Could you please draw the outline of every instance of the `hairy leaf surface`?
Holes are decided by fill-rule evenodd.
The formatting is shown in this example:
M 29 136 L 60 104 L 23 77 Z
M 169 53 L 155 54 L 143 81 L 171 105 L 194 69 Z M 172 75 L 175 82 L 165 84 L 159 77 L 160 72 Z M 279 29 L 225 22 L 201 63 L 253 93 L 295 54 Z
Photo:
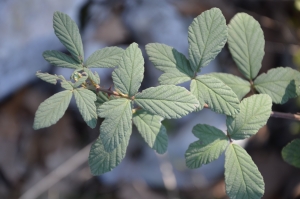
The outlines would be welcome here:
M 241 102 L 240 107 L 240 112 L 233 117 L 228 116 L 226 122 L 229 133 L 232 139 L 244 139 L 249 137 L 257 133 L 260 128 L 264 126 L 267 122 L 270 116 L 272 109 L 272 100 L 268 95 L 264 94 L 260 94 L 258 95 L 253 95 L 250 97 L 246 98 Z
M 99 84 L 100 84 L 100 78 L 97 72 L 95 72 L 95 74 L 89 69 L 88 68 L 84 68 L 84 70 L 87 74 L 88 76 L 94 83 Z
M 228 144 L 228 138 L 223 132 L 216 128 L 212 126 L 200 124 L 197 124 L 193 129 L 192 131 L 194 135 L 200 139 L 201 140 L 191 143 L 185 155 L 186 159 L 186 165 L 190 168 L 196 168 L 200 167 L 204 164 L 207 164 L 215 160 L 223 153 L 225 149 Z
M 79 88 L 74 90 L 74 94 L 77 106 L 84 120 L 87 124 L 89 126 L 94 129 L 97 123 L 97 117 L 95 101 L 96 101 L 96 94 L 89 90 L 84 88 Z
M 151 114 L 144 110 L 138 110 L 133 116 L 133 122 L 136 126 L 141 135 L 150 147 L 157 151 L 157 153 L 162 154 L 166 152 L 168 145 L 168 137 L 166 132 L 166 128 L 160 122 L 164 119 L 160 116 Z
M 299 90 L 300 82 L 300 74 L 299 72 L 288 67 L 279 67 L 270 70 L 266 73 L 264 73 L 258 76 L 254 82 L 255 89 L 259 92 L 262 93 L 267 94 L 271 97 L 273 102 L 277 104 L 283 104 L 285 103 L 291 98 L 297 97 L 300 93 L 300 88 Z
M 124 158 L 126 154 L 126 150 L 128 145 L 130 136 L 124 138 L 120 144 L 118 144 L 116 148 L 110 152 L 106 151 L 100 136 L 92 146 L 90 151 L 89 156 L 88 162 L 91 170 L 92 175 L 100 175 L 102 174 L 110 171 L 120 164 L 120 163 Z M 132 130 L 131 127 L 130 127 L 125 134 L 130 134 Z
M 189 91 L 182 87 L 171 85 L 160 85 L 162 86 L 152 87 L 144 90 L 143 92 L 136 94 L 135 98 L 135 102 L 144 109 L 153 114 L 161 116 L 168 119 L 175 118 L 180 118 L 186 115 L 196 109 L 199 105 L 198 101 Z
M 159 79 L 160 84 L 178 84 L 191 80 L 194 74 L 193 70 L 191 68 L 189 61 L 184 55 L 180 53 L 175 49 L 171 47 L 164 44 L 155 43 L 151 43 L 146 45 L 146 50 L 150 60 L 154 65 L 156 68 L 164 72 L 165 72 Z
M 57 84 L 57 80 L 61 80 L 60 79 L 57 75 L 54 75 L 46 73 L 42 73 L 38 71 L 37 73 L 36 71 L 36 76 L 42 80 L 49 83 L 54 84 L 54 85 Z
M 258 22 L 251 16 L 245 13 L 237 13 L 230 22 L 228 26 L 228 41 L 229 49 L 236 64 L 237 64 L 238 68 L 245 77 L 251 80 L 255 78 L 260 70 L 262 61 L 264 54 L 264 50 L 265 42 L 263 32 Z
M 231 199 L 254 199 L 261 198 L 264 193 L 264 183 L 263 178 L 253 160 L 243 148 L 239 146 L 234 144 L 230 144 L 225 153 L 225 177 L 226 191 L 228 195 Z
M 248 93 L 249 93 L 251 86 L 249 82 L 237 76 L 231 74 L 221 73 L 211 73 L 207 75 L 210 75 L 220 80 L 232 89 L 239 99 L 240 100 Z
M 73 85 L 74 88 L 76 88 L 80 86 L 81 84 L 85 83 L 88 77 L 87 75 L 84 75 L 78 79 Z
M 71 57 L 61 52 L 53 50 L 48 50 L 43 53 L 43 55 L 44 59 L 48 61 L 51 65 L 54 65 L 60 67 L 74 69 L 80 68 L 84 67 Z
M 141 50 L 138 48 L 138 44 L 134 43 L 133 43 L 126 49 L 121 58 L 119 63 L 119 67 L 115 69 L 112 75 L 113 81 L 116 89 L 120 90 L 123 94 L 128 94 L 129 96 L 133 96 L 137 93 L 143 79 L 144 75 L 144 61 Z
M 189 54 L 191 66 L 194 72 L 198 72 L 201 67 L 208 65 L 210 61 L 214 59 L 224 46 L 227 40 L 228 35 L 226 21 L 221 11 L 217 8 L 213 8 L 204 12 L 196 18 L 194 20 L 190 26 L 188 30 Z
M 57 122 L 64 114 L 69 104 L 72 97 L 72 92 L 68 90 L 67 91 L 63 91 L 55 94 L 41 103 L 35 115 L 33 128 L 36 130 L 42 128 L 48 127 Z
M 123 140 L 128 138 L 132 132 L 127 130 L 132 127 L 132 111 L 131 104 L 130 100 L 123 98 L 119 98 L 121 99 L 117 99 L 111 100 L 106 102 L 101 106 L 97 110 L 99 117 L 105 118 L 100 127 L 100 137 L 106 151 L 109 152 L 113 151 Z
M 197 98 L 200 102 L 203 101 L 208 104 L 211 109 L 216 112 L 228 115 L 235 115 L 239 110 L 239 100 L 236 95 L 231 89 L 230 87 L 226 85 L 220 80 L 212 76 L 208 75 L 200 75 L 195 78 L 191 83 L 191 91 Z
M 122 55 L 124 51 L 122 48 L 116 47 L 105 47 L 105 48 L 95 51 L 86 61 L 85 63 L 86 67 L 91 68 L 111 68 L 117 66 Z
M 300 168 L 300 139 L 296 139 L 294 140 L 283 148 L 282 152 L 282 156 L 285 161 L 290 164 L 296 167 Z
M 61 42 L 67 49 L 78 63 L 82 63 L 84 59 L 84 55 L 81 37 L 77 26 L 75 22 L 67 15 L 58 11 L 54 13 L 53 20 L 53 25 L 54 31 L 56 35 Z

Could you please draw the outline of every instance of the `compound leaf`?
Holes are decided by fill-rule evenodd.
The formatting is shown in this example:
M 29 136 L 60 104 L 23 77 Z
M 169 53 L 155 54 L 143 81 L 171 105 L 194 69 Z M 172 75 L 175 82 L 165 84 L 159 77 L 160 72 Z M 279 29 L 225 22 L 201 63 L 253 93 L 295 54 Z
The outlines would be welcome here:
M 200 167 L 204 164 L 207 164 L 215 160 L 223 153 L 225 149 L 228 144 L 228 139 L 224 133 L 218 129 L 212 126 L 200 124 L 197 124 L 193 129 L 192 131 L 194 135 L 200 139 L 200 140 L 195 142 L 191 144 L 190 145 L 185 155 L 186 159 L 186 165 L 190 168 L 192 169 Z
M 257 133 L 259 129 L 265 125 L 271 114 L 272 102 L 271 98 L 265 94 L 260 94 L 258 95 L 253 95 L 250 97 L 246 98 L 241 102 L 240 107 L 240 112 L 233 117 L 228 116 L 226 122 L 229 133 L 232 139 L 244 139 L 249 137 Z
M 195 78 L 191 83 L 191 90 L 192 92 L 197 98 L 200 102 L 204 100 L 204 102 L 208 104 L 211 109 L 216 112 L 228 115 L 235 115 L 239 110 L 239 100 L 236 95 L 231 89 L 231 88 L 226 85 L 220 80 L 212 76 L 208 75 L 200 75 Z
M 213 8 L 204 12 L 196 18 L 194 20 L 190 26 L 188 30 L 189 54 L 191 66 L 194 72 L 198 72 L 201 67 L 208 65 L 210 61 L 214 59 L 224 46 L 227 40 L 228 33 L 227 30 L 226 21 L 219 8 Z
M 185 56 L 177 51 L 177 50 L 171 47 L 164 44 L 155 43 L 151 43 L 146 45 L 146 50 L 150 60 L 154 65 L 156 68 L 164 72 L 165 72 L 159 79 L 160 84 L 178 84 L 191 80 L 194 74 L 193 70 L 192 70 L 189 62 Z
M 166 128 L 160 122 L 164 119 L 160 116 L 151 114 L 144 110 L 138 110 L 133 116 L 133 122 L 136 126 L 141 135 L 150 147 L 157 151 L 157 153 L 162 154 L 166 152 L 168 145 L 168 137 L 166 132 Z
M 180 118 L 186 115 L 196 109 L 199 105 L 198 100 L 188 91 L 182 87 L 171 85 L 160 85 L 162 86 L 152 87 L 144 90 L 143 92 L 136 94 L 135 98 L 135 102 L 141 107 L 151 113 L 157 115 L 161 116 L 168 119 L 175 118 Z
M 58 11 L 54 13 L 53 20 L 53 25 L 54 31 L 56 35 L 60 41 L 67 49 L 78 63 L 82 63 L 84 59 L 84 55 L 82 42 L 80 34 L 77 26 L 75 22 L 67 15 Z
M 100 175 L 102 174 L 110 171 L 120 164 L 121 160 L 122 161 L 126 154 L 126 150 L 128 145 L 130 136 L 124 138 L 120 144 L 118 144 L 116 148 L 110 152 L 106 151 L 100 136 L 92 146 L 89 155 L 88 161 L 89 165 L 92 175 Z M 130 134 L 132 130 L 131 131 L 131 127 L 130 127 L 125 134 Z
M 80 64 L 75 60 L 71 57 L 61 52 L 53 50 L 48 50 L 43 53 L 43 55 L 44 59 L 48 61 L 51 64 L 60 67 L 74 69 L 82 68 L 83 66 Z
M 106 151 L 109 152 L 113 151 L 123 140 L 128 138 L 132 132 L 127 130 L 132 127 L 132 114 L 131 101 L 125 98 L 116 99 L 112 100 L 106 102 L 101 106 L 97 110 L 99 117 L 105 118 L 100 127 L 100 137 Z
M 87 124 L 89 126 L 94 129 L 97 123 L 97 117 L 95 101 L 96 101 L 96 94 L 89 90 L 84 88 L 79 88 L 74 90 L 74 94 L 77 106 L 84 120 Z
M 116 47 L 106 47 L 104 48 L 96 51 L 86 60 L 85 65 L 86 67 L 91 68 L 111 68 L 117 66 L 122 55 L 124 51 L 122 48 Z
M 258 22 L 251 16 L 245 13 L 237 13 L 230 22 L 228 26 L 228 41 L 229 49 L 236 64 L 237 64 L 238 68 L 245 77 L 251 80 L 255 78 L 260 70 L 262 61 L 264 54 L 264 48 L 265 42 L 263 32 Z
M 285 161 L 291 165 L 295 166 L 296 167 L 300 168 L 300 139 L 296 139 L 294 140 L 283 148 L 282 152 L 282 156 L 284 160 Z
M 100 106 L 104 103 L 108 101 L 109 101 L 109 97 L 107 93 L 101 92 L 97 92 L 96 96 L 97 94 L 97 99 L 95 103 L 98 110 L 99 106 Z
M 251 86 L 249 82 L 237 76 L 229 74 L 223 73 L 211 73 L 207 75 L 210 75 L 220 80 L 232 89 L 239 99 L 240 100 L 248 93 L 249 93 Z
M 288 99 L 296 97 L 300 94 L 300 88 L 299 90 L 300 82 L 300 74 L 299 72 L 288 67 L 279 67 L 270 70 L 266 73 L 264 73 L 258 76 L 254 82 L 255 89 L 259 92 L 262 93 L 267 94 L 271 97 L 273 102 L 277 104 L 282 104 L 287 103 Z
M 144 61 L 141 50 L 138 48 L 138 44 L 134 43 L 133 43 L 126 49 L 121 58 L 119 64 L 119 68 L 115 69 L 112 75 L 113 81 L 116 88 L 124 94 L 128 94 L 129 96 L 133 96 L 137 93 L 143 79 L 144 73 Z
M 68 90 L 67 91 L 63 91 L 55 94 L 41 103 L 35 115 L 33 128 L 36 130 L 42 128 L 48 127 L 55 123 L 62 117 L 66 110 L 69 104 L 72 97 L 72 92 Z
M 228 195 L 231 199 L 254 199 L 261 198 L 264 193 L 264 183 L 263 178 L 260 173 L 257 167 L 250 156 L 248 154 L 243 148 L 239 146 L 234 144 L 230 144 L 225 153 L 225 177 L 226 191 Z
M 95 74 L 89 69 L 88 68 L 84 68 L 84 70 L 87 74 L 88 76 L 94 83 L 99 84 L 100 84 L 100 78 L 97 72 L 95 72 Z

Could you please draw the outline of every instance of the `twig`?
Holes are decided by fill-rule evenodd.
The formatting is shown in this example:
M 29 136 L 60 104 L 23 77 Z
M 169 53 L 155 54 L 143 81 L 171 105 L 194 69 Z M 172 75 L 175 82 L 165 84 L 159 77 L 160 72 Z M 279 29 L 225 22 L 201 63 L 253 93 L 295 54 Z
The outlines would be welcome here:
M 67 176 L 74 171 L 80 166 L 87 161 L 87 156 L 88 156 L 91 145 L 91 143 L 79 151 L 69 159 L 46 176 L 35 185 L 25 192 L 19 199 L 35 199 L 39 197 L 40 195 L 46 191 L 65 177 Z

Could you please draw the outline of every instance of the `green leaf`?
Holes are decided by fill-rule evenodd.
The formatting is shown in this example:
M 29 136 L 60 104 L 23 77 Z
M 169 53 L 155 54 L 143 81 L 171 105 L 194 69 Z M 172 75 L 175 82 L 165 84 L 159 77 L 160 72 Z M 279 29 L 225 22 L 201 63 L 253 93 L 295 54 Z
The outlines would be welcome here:
M 250 97 L 246 98 L 241 102 L 240 107 L 240 112 L 233 117 L 228 116 L 226 121 L 228 132 L 232 139 L 244 139 L 250 137 L 258 132 L 258 130 L 266 124 L 270 116 L 272 109 L 272 102 L 271 98 L 267 95 L 263 94 L 253 95 Z
M 284 160 L 285 161 L 291 165 L 295 166 L 296 167 L 300 168 L 300 139 L 296 139 L 294 140 L 283 148 L 282 152 L 282 156 Z
M 36 75 L 37 77 L 44 81 L 55 85 L 56 83 L 57 85 L 57 80 L 61 80 L 60 79 L 57 75 L 54 75 L 46 73 L 42 73 L 38 71 L 37 70 Z
M 85 83 L 88 77 L 87 75 L 84 75 L 78 79 L 73 85 L 74 88 L 76 88 L 80 86 L 81 86 L 81 84 Z
M 128 136 L 118 145 L 117 146 L 114 150 L 110 152 L 106 151 L 102 141 L 101 138 L 98 138 L 91 148 L 88 161 L 92 175 L 100 175 L 102 174 L 110 171 L 117 166 L 118 166 L 125 156 L 126 155 L 126 151 L 128 144 L 130 136 Z M 132 130 L 131 127 L 130 127 L 125 134 L 130 134 Z
M 196 109 L 199 105 L 198 100 L 188 91 L 182 87 L 171 85 L 160 85 L 162 86 L 152 87 L 144 90 L 143 92 L 136 94 L 135 98 L 135 102 L 141 107 L 151 113 L 157 115 L 161 116 L 168 119 L 175 118 L 180 118 L 186 115 Z
M 44 59 L 48 61 L 51 65 L 54 65 L 60 67 L 74 69 L 82 68 L 83 66 L 80 64 L 75 60 L 71 57 L 61 52 L 53 50 L 48 50 L 43 53 L 43 55 Z
M 75 22 L 67 15 L 58 11 L 54 13 L 53 20 L 53 27 L 56 35 L 60 41 L 67 49 L 78 63 L 82 63 L 84 59 L 84 55 L 81 37 L 77 26 Z
M 193 70 L 192 70 L 189 62 L 184 55 L 180 53 L 175 49 L 169 46 L 162 44 L 156 43 L 146 44 L 146 50 L 150 60 L 154 65 L 156 68 L 164 72 L 165 72 L 159 79 L 160 84 L 178 84 L 191 80 L 191 79 L 194 75 L 194 74 Z
M 84 68 L 84 70 L 87 74 L 88 76 L 94 83 L 99 84 L 100 84 L 100 80 L 99 76 L 97 72 L 95 72 L 95 74 L 89 69 L 88 68 Z
M 291 98 L 297 97 L 300 93 L 300 88 L 299 90 L 300 82 L 300 73 L 296 70 L 294 70 L 288 67 L 280 67 L 269 70 L 267 73 L 264 73 L 258 76 L 254 82 L 255 89 L 259 92 L 262 93 L 267 94 L 271 97 L 273 102 L 277 104 L 283 104 L 285 103 Z
M 204 12 L 196 18 L 194 20 L 190 26 L 188 30 L 189 54 L 191 66 L 194 72 L 198 72 L 201 67 L 208 65 L 210 61 L 214 59 L 224 46 L 227 40 L 228 33 L 227 30 L 226 21 L 221 11 L 217 8 L 213 8 Z
M 132 43 L 125 51 L 122 56 L 119 63 L 119 67 L 113 71 L 112 75 L 113 81 L 116 89 L 120 91 L 124 94 L 128 94 L 129 96 L 133 96 L 137 93 L 143 79 L 144 73 L 144 61 L 141 50 L 138 48 L 138 44 L 134 43 Z
M 234 144 L 230 144 L 225 153 L 225 179 L 226 191 L 228 195 L 231 199 L 257 199 L 262 197 L 264 193 L 264 183 L 263 178 L 260 173 L 257 167 L 251 158 L 248 154 L 243 148 L 239 146 Z
M 204 164 L 207 164 L 215 160 L 223 153 L 226 148 L 228 144 L 228 139 L 224 133 L 218 129 L 212 126 L 207 125 L 197 124 L 193 129 L 193 134 L 201 140 L 191 143 L 185 155 L 187 168 L 188 167 L 192 169 L 200 167 Z
M 239 99 L 240 100 L 248 93 L 249 93 L 251 86 L 249 82 L 237 76 L 229 74 L 223 73 L 211 73 L 207 75 L 209 75 L 214 77 L 220 80 L 232 89 Z
M 215 140 L 220 139 L 228 139 L 226 135 L 220 130 L 212 126 L 204 124 L 198 124 L 193 127 L 192 132 L 196 137 L 200 139 L 200 143 L 206 145 L 211 143 Z
M 57 84 L 57 81 L 60 80 L 61 86 L 62 88 L 72 91 L 73 89 L 73 83 L 69 81 L 66 81 L 65 78 L 61 75 L 59 75 L 59 76 L 46 73 L 40 73 L 39 70 L 36 74 L 36 76 L 44 81 L 49 82 L 47 83 L 55 84 L 53 85 Z
M 166 152 L 168 145 L 168 137 L 166 132 L 166 128 L 160 123 L 163 119 L 163 118 L 157 115 L 149 114 L 147 111 L 143 110 L 138 110 L 133 116 L 133 122 L 136 126 L 141 135 L 150 147 L 157 151 L 157 153 L 162 154 Z
M 216 78 L 209 75 L 200 75 L 195 78 L 191 83 L 191 90 L 192 92 L 200 102 L 204 100 L 204 102 L 208 104 L 211 109 L 216 112 L 228 115 L 235 115 L 239 110 L 239 100 L 236 95 L 231 89 L 231 88 L 226 85 L 220 80 Z
M 69 104 L 72 97 L 72 92 L 67 90 L 68 91 L 63 91 L 56 94 L 55 94 L 41 103 L 35 115 L 33 128 L 36 130 L 42 128 L 48 127 L 56 123 L 64 114 Z
M 99 117 L 105 118 L 101 125 L 100 130 L 100 137 L 106 151 L 109 152 L 113 151 L 123 140 L 128 138 L 132 132 L 127 130 L 132 127 L 132 114 L 131 101 L 124 98 L 119 99 L 111 100 L 105 103 L 101 106 L 97 110 Z
M 122 48 L 116 47 L 106 47 L 104 48 L 96 51 L 86 60 L 85 65 L 86 67 L 91 68 L 111 68 L 117 66 L 122 55 L 124 51 Z
M 79 88 L 74 90 L 74 94 L 77 106 L 84 120 L 87 124 L 89 126 L 94 129 L 97 123 L 97 117 L 95 101 L 96 101 L 96 94 L 89 90 L 84 88 Z
M 263 32 L 258 22 L 251 16 L 245 13 L 237 13 L 230 22 L 228 26 L 228 41 L 229 49 L 236 64 L 237 64 L 238 68 L 245 77 L 251 80 L 255 78 L 260 70 L 262 61 L 264 54 L 264 48 L 265 42 Z
M 109 101 L 109 97 L 107 93 L 101 92 L 97 92 L 96 96 L 97 94 L 97 99 L 95 103 L 98 110 L 99 106 L 100 106 L 104 103 L 108 101 Z

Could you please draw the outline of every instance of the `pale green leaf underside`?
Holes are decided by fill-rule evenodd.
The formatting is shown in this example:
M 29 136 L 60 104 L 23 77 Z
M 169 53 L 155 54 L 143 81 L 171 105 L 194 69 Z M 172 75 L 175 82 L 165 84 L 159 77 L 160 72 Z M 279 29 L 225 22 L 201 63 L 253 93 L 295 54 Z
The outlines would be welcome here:
M 88 76 L 94 83 L 99 84 L 100 84 L 100 78 L 97 72 L 95 72 L 95 74 L 89 69 L 88 68 L 84 68 L 84 70 L 87 74 Z
M 228 139 L 226 135 L 220 130 L 212 126 L 204 124 L 198 124 L 193 127 L 192 132 L 198 139 L 199 137 L 200 143 L 205 145 L 209 144 L 215 140 L 220 139 Z
M 91 68 L 111 68 L 117 66 L 121 57 L 121 56 L 124 51 L 122 48 L 116 47 L 106 47 L 104 48 L 96 51 L 86 60 L 85 65 L 86 67 Z
M 74 90 L 74 95 L 78 109 L 87 125 L 91 127 L 91 128 L 95 128 L 95 127 L 97 123 L 97 117 L 95 101 L 96 101 L 96 94 L 89 90 L 84 88 L 79 88 Z
M 88 161 L 89 165 L 92 175 L 100 175 L 102 174 L 110 171 L 120 164 L 120 163 L 124 158 L 126 154 L 126 150 L 128 145 L 130 136 L 128 136 L 112 151 L 110 152 L 106 151 L 104 146 L 101 140 L 101 138 L 98 138 L 91 148 Z M 130 133 L 124 133 L 126 134 L 130 134 L 131 132 L 132 130 L 131 127 L 126 131 L 130 132 Z
M 272 109 L 272 100 L 268 95 L 264 94 L 257 95 L 253 95 L 250 97 L 246 98 L 241 102 L 240 107 L 240 112 L 233 117 L 228 116 L 226 121 L 228 133 L 229 133 L 232 139 L 244 139 L 249 137 L 257 133 L 260 128 L 264 126 L 267 122 L 270 116 Z
M 133 122 L 136 126 L 141 135 L 144 139 L 147 144 L 152 148 L 158 152 L 156 153 L 162 154 L 166 152 L 168 145 L 168 137 L 166 132 L 166 128 L 160 122 L 164 119 L 160 116 L 151 114 L 144 110 L 138 110 L 133 116 Z
M 171 85 L 160 85 L 162 86 L 152 87 L 144 90 L 143 92 L 136 94 L 135 98 L 135 102 L 144 109 L 153 114 L 161 116 L 168 119 L 175 118 L 180 118 L 186 115 L 196 109 L 199 105 L 198 100 L 188 91 L 182 87 Z
M 225 153 L 225 179 L 226 191 L 228 195 L 231 199 L 258 199 L 262 197 L 264 193 L 264 183 L 263 178 L 260 173 L 257 167 L 250 156 L 248 154 L 243 148 L 239 146 L 234 144 L 230 144 Z
M 206 145 L 207 144 L 202 144 L 201 141 L 198 141 L 191 143 L 185 154 L 186 162 L 187 167 L 193 169 L 201 167 L 203 164 L 207 164 L 215 160 L 223 153 L 226 148 L 227 144 L 228 146 L 228 141 L 226 137 L 221 139 L 211 140 L 211 143 Z
M 177 51 L 177 50 L 171 47 L 164 44 L 155 43 L 151 43 L 146 45 L 146 50 L 150 60 L 154 65 L 156 68 L 164 72 L 165 72 L 159 79 L 160 84 L 178 84 L 191 80 L 194 74 L 193 70 L 192 70 L 189 62 L 185 56 Z
M 45 100 L 45 101 L 41 103 L 37 110 L 35 115 L 33 128 L 36 130 L 42 128 L 48 127 L 56 123 L 64 114 L 69 104 L 72 97 L 72 92 L 68 90 L 67 91 L 63 91 L 56 94 Z
M 196 96 L 199 101 L 204 99 L 204 102 L 208 104 L 211 109 L 216 112 L 228 115 L 235 115 L 239 110 L 239 100 L 236 95 L 231 89 L 230 87 L 226 85 L 220 80 L 216 78 L 209 75 L 200 75 L 195 78 L 191 83 L 191 89 L 192 93 Z
M 297 71 L 291 68 L 287 67 L 280 67 L 269 70 L 267 73 L 264 73 L 258 76 L 254 82 L 255 89 L 259 92 L 262 93 L 267 94 L 271 97 L 273 102 L 277 104 L 283 104 L 287 102 L 290 98 L 293 98 L 298 96 L 300 92 L 299 85 L 300 87 L 300 73 Z
M 284 160 L 285 161 L 290 164 L 296 167 L 300 168 L 300 139 L 296 139 L 294 140 L 283 148 L 282 152 L 282 156 Z
M 42 80 L 44 81 L 55 85 L 55 84 L 58 82 L 56 81 L 61 79 L 56 75 L 54 75 L 46 73 L 42 73 L 38 71 L 37 73 L 36 71 L 36 76 Z
M 108 94 L 107 94 L 103 92 L 99 92 L 95 95 L 97 95 L 97 99 L 95 103 L 98 110 L 99 106 L 100 106 L 104 103 L 108 101 L 109 101 L 109 97 Z
M 78 63 L 82 63 L 84 59 L 84 55 L 81 37 L 77 26 L 75 22 L 67 15 L 58 11 L 54 13 L 53 20 L 53 27 L 56 35 L 61 42 L 67 49 Z
M 227 30 L 226 21 L 221 11 L 217 8 L 213 8 L 204 12 L 196 18 L 194 20 L 190 26 L 188 30 L 189 54 L 191 66 L 194 72 L 198 72 L 199 69 L 209 64 L 210 61 L 214 59 L 224 46 L 227 40 L 228 33 Z
M 245 13 L 237 13 L 230 22 L 228 26 L 228 41 L 229 49 L 236 64 L 237 64 L 238 68 L 245 77 L 252 80 L 256 77 L 261 67 L 262 60 L 264 55 L 264 48 L 265 42 L 263 32 L 258 22 L 251 16 Z
M 82 68 L 82 65 L 80 64 L 75 60 L 71 57 L 61 52 L 53 50 L 47 50 L 49 51 L 45 51 L 43 54 L 44 59 L 48 61 L 51 65 L 54 65 L 60 67 L 73 69 Z
M 249 82 L 237 76 L 229 74 L 223 73 L 211 73 L 207 75 L 210 75 L 220 80 L 232 89 L 239 99 L 240 100 L 248 93 L 249 93 L 251 86 Z
M 111 100 L 106 102 L 101 106 L 97 110 L 99 117 L 105 118 L 100 127 L 100 137 L 105 148 L 105 150 L 109 152 L 114 150 L 124 139 L 126 139 L 131 135 L 131 131 L 127 131 L 132 125 L 132 113 L 131 104 L 130 100 L 123 98 L 119 98 L 121 99 L 117 99 Z
M 115 69 L 112 75 L 113 81 L 116 89 L 120 91 L 124 94 L 128 94 L 129 96 L 133 96 L 137 93 L 143 79 L 144 75 L 144 61 L 141 50 L 139 49 L 137 44 L 133 43 L 126 49 L 121 58 L 119 62 L 119 67 Z
M 72 91 L 74 87 L 72 86 L 74 86 L 72 82 L 70 81 L 66 81 L 63 77 L 63 81 L 61 78 L 62 82 L 61 80 L 61 87 L 68 90 Z

